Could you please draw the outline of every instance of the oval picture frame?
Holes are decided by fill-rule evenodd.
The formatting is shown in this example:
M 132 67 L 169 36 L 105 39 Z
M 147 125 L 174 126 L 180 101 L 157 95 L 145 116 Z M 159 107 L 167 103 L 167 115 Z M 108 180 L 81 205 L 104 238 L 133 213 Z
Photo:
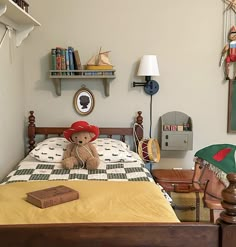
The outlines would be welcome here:
M 74 107 L 78 114 L 79 113 L 81 115 L 87 115 L 91 113 L 93 111 L 95 103 L 94 95 L 93 94 L 89 89 L 85 88 L 81 88 L 75 93 L 73 101 Z

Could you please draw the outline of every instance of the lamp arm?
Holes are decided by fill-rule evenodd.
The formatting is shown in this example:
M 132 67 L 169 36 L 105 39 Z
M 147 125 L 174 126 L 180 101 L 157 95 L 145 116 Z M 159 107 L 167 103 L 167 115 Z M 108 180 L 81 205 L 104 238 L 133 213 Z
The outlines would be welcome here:
M 146 82 L 133 82 L 133 87 L 140 86 L 145 86 L 146 84 Z

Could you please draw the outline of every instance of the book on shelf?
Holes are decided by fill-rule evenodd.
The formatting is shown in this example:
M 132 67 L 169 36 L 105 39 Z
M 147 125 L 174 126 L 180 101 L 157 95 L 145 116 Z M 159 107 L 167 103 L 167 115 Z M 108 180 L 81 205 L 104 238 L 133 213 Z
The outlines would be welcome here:
M 69 60 L 69 66 L 70 70 L 74 70 L 75 69 L 74 64 L 74 58 L 73 51 L 74 53 L 74 48 L 69 46 L 68 48 Z M 71 72 L 71 75 L 74 75 L 74 72 Z
M 65 49 L 63 48 L 61 48 L 61 70 L 66 70 L 66 64 Z M 62 75 L 66 75 L 66 72 L 62 72 Z
M 60 47 L 56 47 L 56 70 L 61 70 L 61 48 Z M 58 72 L 57 71 L 57 75 L 60 75 L 62 73 Z
M 57 49 L 53 48 L 51 50 L 51 68 L 52 70 L 56 70 L 56 50 Z M 52 72 L 52 75 L 56 75 L 56 72 Z
M 75 190 L 63 185 L 59 185 L 59 186 L 52 187 L 40 190 L 34 191 L 27 193 L 27 199 L 26 197 L 27 202 L 28 202 L 36 206 L 41 208 L 45 208 L 60 204 L 74 200 L 79 199 L 79 192 Z
M 75 70 L 82 70 L 82 66 L 78 50 L 75 50 L 74 53 L 74 64 Z
M 69 63 L 69 56 L 68 49 L 65 49 L 65 56 L 66 68 L 67 72 L 68 70 L 67 75 L 70 75 L 72 73 L 68 71 L 71 69 L 70 68 Z

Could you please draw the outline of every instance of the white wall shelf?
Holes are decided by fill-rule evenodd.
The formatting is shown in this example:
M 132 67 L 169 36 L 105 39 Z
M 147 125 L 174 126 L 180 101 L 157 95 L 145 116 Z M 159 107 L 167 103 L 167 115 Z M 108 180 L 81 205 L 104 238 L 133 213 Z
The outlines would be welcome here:
M 56 94 L 61 97 L 61 80 L 64 79 L 103 79 L 104 89 L 105 93 L 105 97 L 110 95 L 110 84 L 109 80 L 115 78 L 115 70 L 67 70 L 50 70 L 50 76 L 49 76 L 53 81 L 55 86 Z M 74 73 L 71 75 L 67 73 L 69 73 Z
M 0 23 L 4 24 L 4 25 L 14 29 L 16 32 L 16 46 L 19 47 L 24 39 L 25 39 L 34 28 L 36 26 L 41 26 L 41 24 L 31 16 L 14 2 L 10 0 L 0 0 Z

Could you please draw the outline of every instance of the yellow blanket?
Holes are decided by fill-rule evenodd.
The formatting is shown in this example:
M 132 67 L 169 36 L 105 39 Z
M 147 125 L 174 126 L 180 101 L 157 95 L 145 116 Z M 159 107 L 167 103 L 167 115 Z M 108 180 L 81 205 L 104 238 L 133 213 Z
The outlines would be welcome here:
M 173 210 L 156 184 L 149 182 L 129 182 L 95 181 L 48 181 L 46 182 L 21 182 L 3 185 L 0 185 L 0 224 L 23 224 L 46 223 L 67 223 L 90 222 L 179 222 Z M 31 204 L 26 201 L 26 193 L 37 190 L 52 187 L 59 185 L 64 185 L 79 191 L 80 198 L 77 200 L 42 209 Z

